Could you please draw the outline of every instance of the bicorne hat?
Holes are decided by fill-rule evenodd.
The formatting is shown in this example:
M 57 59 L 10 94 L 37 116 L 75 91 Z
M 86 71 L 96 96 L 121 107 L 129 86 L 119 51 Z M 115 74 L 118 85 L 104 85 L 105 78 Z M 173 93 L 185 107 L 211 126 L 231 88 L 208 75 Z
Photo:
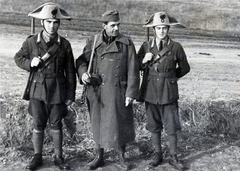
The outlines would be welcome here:
M 161 25 L 163 26 L 167 25 L 169 26 L 181 24 L 173 17 L 168 15 L 167 13 L 163 12 L 158 12 L 154 14 L 147 20 L 147 22 L 142 26 L 145 27 L 153 27 Z
M 49 2 L 50 3 L 46 3 L 40 6 L 28 14 L 28 16 L 39 19 L 57 19 L 61 20 L 63 19 L 67 20 L 71 20 L 71 18 L 65 10 L 59 5 L 55 3 Z

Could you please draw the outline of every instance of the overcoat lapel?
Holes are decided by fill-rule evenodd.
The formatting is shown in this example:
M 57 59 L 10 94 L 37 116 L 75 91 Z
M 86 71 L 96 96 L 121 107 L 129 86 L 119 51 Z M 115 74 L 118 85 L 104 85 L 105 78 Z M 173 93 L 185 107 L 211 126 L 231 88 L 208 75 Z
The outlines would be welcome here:
M 103 53 L 101 54 L 104 55 L 108 53 L 112 53 L 117 52 L 119 51 L 119 47 L 117 46 L 117 42 L 119 42 L 123 43 L 127 45 L 129 45 L 129 40 L 125 37 L 123 37 L 120 33 L 118 37 L 117 37 L 115 41 L 114 41 L 109 45 L 105 48 L 104 49 Z M 95 48 L 96 50 L 103 42 L 102 33 L 98 34 L 98 35 Z

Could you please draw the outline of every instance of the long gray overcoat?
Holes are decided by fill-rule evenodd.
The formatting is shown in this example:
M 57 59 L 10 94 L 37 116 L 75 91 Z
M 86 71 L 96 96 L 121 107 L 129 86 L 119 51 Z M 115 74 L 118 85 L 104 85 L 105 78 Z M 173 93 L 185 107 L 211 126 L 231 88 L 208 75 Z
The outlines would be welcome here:
M 104 42 L 102 37 L 103 31 L 97 35 L 97 39 L 95 49 L 95 53 L 93 63 L 92 72 L 99 74 L 102 79 L 102 84 L 98 87 L 88 85 L 87 92 L 87 98 L 91 121 L 91 125 L 93 134 L 94 141 L 103 148 L 118 148 L 123 145 L 132 141 L 135 139 L 135 134 L 133 120 L 133 112 L 132 105 L 125 107 L 125 97 L 137 98 L 139 86 L 139 66 L 134 45 L 131 39 L 121 34 L 109 45 Z M 92 37 L 87 43 L 83 51 L 83 54 L 77 59 L 76 64 L 78 75 L 81 83 L 81 77 L 83 73 L 87 71 L 93 41 Z

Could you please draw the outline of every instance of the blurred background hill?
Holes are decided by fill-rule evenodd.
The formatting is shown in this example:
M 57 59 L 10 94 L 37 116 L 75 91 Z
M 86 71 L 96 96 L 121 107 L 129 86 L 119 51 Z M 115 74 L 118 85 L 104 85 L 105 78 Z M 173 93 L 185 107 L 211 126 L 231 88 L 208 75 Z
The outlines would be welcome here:
M 222 0 L 149 0 L 76 0 L 51 0 L 61 5 L 74 18 L 71 22 L 71 27 L 77 29 L 81 30 L 84 24 L 82 26 L 78 22 L 79 19 L 83 20 L 94 21 L 99 19 L 102 13 L 106 11 L 106 10 L 115 9 L 119 11 L 121 15 L 122 22 L 125 23 L 135 24 L 141 26 L 150 15 L 158 11 L 165 11 L 178 19 L 186 28 L 198 30 L 214 31 L 220 31 L 223 35 L 235 37 L 238 37 L 240 30 L 240 0 L 232 0 L 230 1 Z M 3 14 L 1 18 L 0 23 L 6 23 L 11 22 L 13 15 L 17 13 L 21 17 L 26 19 L 17 20 L 24 25 L 29 23 L 25 20 L 29 20 L 27 14 L 40 5 L 50 0 L 0 0 L 0 13 Z

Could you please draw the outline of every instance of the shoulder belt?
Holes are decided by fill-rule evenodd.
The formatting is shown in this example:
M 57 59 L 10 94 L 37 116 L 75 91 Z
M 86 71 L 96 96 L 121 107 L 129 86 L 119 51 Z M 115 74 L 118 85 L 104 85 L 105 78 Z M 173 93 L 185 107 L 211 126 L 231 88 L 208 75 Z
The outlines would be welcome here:
M 167 55 L 165 55 L 171 48 L 171 47 L 173 44 L 172 40 L 168 45 L 163 48 L 158 54 L 155 60 L 151 62 L 153 63 L 152 64 L 156 63 L 158 60 L 160 64 L 162 62 L 167 58 Z

